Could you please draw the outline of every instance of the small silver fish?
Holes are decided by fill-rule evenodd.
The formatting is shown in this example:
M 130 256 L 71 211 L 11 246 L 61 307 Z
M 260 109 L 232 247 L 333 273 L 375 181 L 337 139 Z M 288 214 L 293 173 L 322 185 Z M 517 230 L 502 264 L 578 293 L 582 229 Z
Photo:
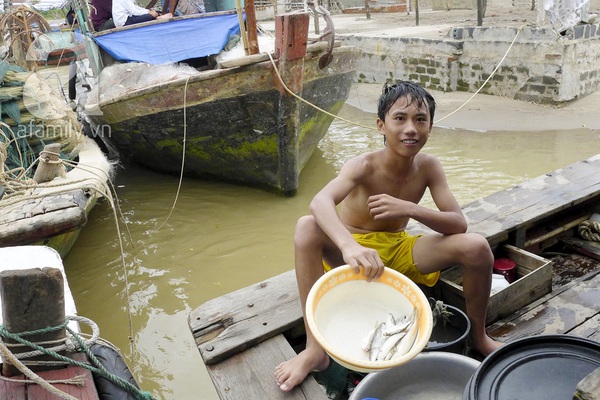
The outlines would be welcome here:
M 397 343 L 406 335 L 406 331 L 402 331 L 398 333 L 387 337 L 379 352 L 377 360 L 387 360 L 391 359 L 391 357 L 395 352 Z
M 384 336 L 391 336 L 406 330 L 410 327 L 414 320 L 414 310 L 413 314 L 404 316 L 398 319 L 394 325 L 387 325 L 386 329 L 384 332 Z
M 361 347 L 363 351 L 368 352 L 370 351 L 375 334 L 377 329 L 377 324 L 376 327 L 369 331 L 369 332 L 363 339 Z
M 392 313 L 389 313 L 387 318 L 386 321 L 386 326 L 388 327 L 396 325 L 397 322 L 396 321 Z
M 414 319 L 415 323 L 412 324 L 410 328 L 405 335 L 397 345 L 397 351 L 394 357 L 402 356 L 410 351 L 414 344 L 419 330 L 419 326 L 418 322 L 420 311 L 418 308 L 415 308 L 414 315 Z
M 377 328 L 374 335 L 369 354 L 369 361 L 376 361 L 380 350 L 384 342 L 384 338 L 383 331 L 386 327 L 386 323 L 382 322 Z

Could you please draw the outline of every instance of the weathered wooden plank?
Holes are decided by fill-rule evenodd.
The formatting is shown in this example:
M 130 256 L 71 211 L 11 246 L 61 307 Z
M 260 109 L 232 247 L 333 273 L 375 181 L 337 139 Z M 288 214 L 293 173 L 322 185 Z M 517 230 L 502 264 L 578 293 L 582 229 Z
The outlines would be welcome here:
M 0 214 L 0 246 L 25 245 L 35 243 L 44 239 L 78 229 L 84 226 L 87 222 L 86 209 L 89 197 L 83 189 L 77 189 L 68 192 L 50 195 L 40 198 L 30 200 L 20 204 L 5 206 Z
M 509 231 L 526 226 L 532 226 L 537 222 L 562 210 L 582 203 L 589 199 L 600 195 L 600 182 L 597 178 L 597 172 L 600 168 L 600 154 L 545 175 L 537 177 L 503 191 L 495 193 L 484 198 L 473 202 L 463 207 L 463 211 L 469 222 L 469 231 L 481 233 L 493 243 L 499 234 L 501 238 Z
M 600 313 L 595 315 L 591 318 L 586 321 L 569 332 L 569 335 L 586 338 L 600 342 Z
M 8 205 L 4 207 L 0 216 L 0 224 L 9 224 L 16 220 L 31 218 L 41 214 L 74 207 L 85 207 L 88 197 L 82 189 L 78 189 L 69 192 L 56 194 L 50 194 L 40 198 L 36 198 L 13 205 Z
M 600 182 L 597 177 L 600 169 L 600 154 L 547 174 L 529 180 L 504 190 L 474 201 L 462 207 L 463 212 L 469 225 L 469 231 L 482 234 L 490 243 L 494 247 L 499 243 L 507 240 L 510 234 L 518 229 L 533 226 L 540 221 L 570 207 L 584 203 L 588 200 L 600 196 Z M 418 223 L 411 223 L 408 230 L 412 233 L 428 233 L 430 229 Z
M 583 380 L 579 382 L 576 388 L 576 392 L 573 399 L 584 400 L 600 400 L 600 368 L 598 368 L 583 379 Z
M 241 352 L 258 343 L 282 332 L 301 322 L 303 318 L 298 293 L 295 274 L 292 270 L 261 282 L 209 301 L 205 303 L 190 313 L 188 321 L 202 358 L 207 365 L 219 362 L 236 353 Z
M 33 243 L 49 237 L 72 231 L 83 227 L 87 221 L 87 217 L 84 209 L 79 207 L 70 207 L 70 208 L 53 211 L 38 215 L 32 218 L 26 218 L 15 221 L 11 223 L 1 225 L 0 234 L 0 245 L 4 246 L 23 245 Z
M 581 254 L 588 256 L 597 260 L 600 260 L 600 242 L 596 242 L 575 238 L 570 238 L 567 240 L 563 240 L 565 244 Z
M 243 399 L 254 400 L 270 399 L 301 400 L 306 399 L 315 400 L 328 399 L 323 390 L 312 377 L 307 378 L 302 384 L 288 393 L 281 392 L 276 383 L 274 376 L 274 369 L 280 363 L 293 357 L 295 353 L 283 335 L 279 334 L 241 353 L 231 357 L 217 364 L 207 366 L 212 380 L 221 399 L 236 400 Z
M 526 308 L 526 312 L 518 315 L 512 316 L 488 328 L 489 335 L 502 341 L 506 342 L 523 337 L 547 334 L 568 334 L 572 330 L 600 312 L 600 271 L 595 271 L 576 280 L 560 291 L 554 292 L 544 298 L 542 302 L 533 307 Z

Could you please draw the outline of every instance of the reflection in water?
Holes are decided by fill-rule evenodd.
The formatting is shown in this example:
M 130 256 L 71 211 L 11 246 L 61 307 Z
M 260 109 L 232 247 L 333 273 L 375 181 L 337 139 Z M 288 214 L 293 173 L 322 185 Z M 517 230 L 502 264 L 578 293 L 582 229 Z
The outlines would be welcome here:
M 330 180 L 348 159 L 363 152 L 380 148 L 383 140 L 377 133 L 336 121 L 302 173 L 298 196 L 286 198 L 255 189 L 197 180 L 184 180 L 175 210 L 165 225 L 157 231 L 170 212 L 178 184 L 177 177 L 157 174 L 131 166 L 119 170 L 116 183 L 121 208 L 131 235 L 131 240 L 122 227 L 128 286 L 127 291 L 113 214 L 105 201 L 95 208 L 75 247 L 65 261 L 69 283 L 74 294 L 79 313 L 99 323 L 102 337 L 114 343 L 129 358 L 130 317 L 136 352 L 128 361 L 142 388 L 160 399 L 217 399 L 188 327 L 187 318 L 190 311 L 209 300 L 293 268 L 293 235 L 295 220 L 308 211 L 308 204 L 313 195 Z M 449 182 L 461 204 L 465 203 L 593 155 L 599 147 L 599 133 L 582 130 L 563 132 L 474 132 L 434 129 L 425 150 L 439 157 L 446 169 Z M 375 116 L 347 106 L 341 112 L 342 117 L 375 127 Z

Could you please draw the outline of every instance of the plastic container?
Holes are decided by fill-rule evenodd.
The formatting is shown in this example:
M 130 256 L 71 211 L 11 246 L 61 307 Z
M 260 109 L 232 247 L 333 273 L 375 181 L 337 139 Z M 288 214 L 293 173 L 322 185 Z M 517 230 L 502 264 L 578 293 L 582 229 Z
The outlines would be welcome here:
M 600 343 L 591 340 L 565 335 L 543 335 L 523 338 L 508 343 L 485 358 L 473 375 L 465 388 L 463 400 L 501 400 L 508 399 L 531 400 L 557 400 L 572 399 L 578 383 L 584 378 L 600 366 Z
M 448 311 L 452 312 L 453 316 L 449 317 L 449 321 L 445 324 L 439 319 L 434 326 L 429 341 L 424 351 L 442 351 L 460 354 L 465 354 L 466 348 L 466 340 L 470 330 L 471 324 L 467 316 L 462 310 L 450 305 L 446 305 Z
M 431 309 L 427 298 L 419 286 L 398 271 L 386 267 L 381 277 L 376 281 L 368 282 L 364 275 L 355 273 L 348 264 L 331 270 L 319 278 L 312 287 L 306 300 L 305 315 L 307 325 L 319 345 L 339 364 L 353 371 L 369 373 L 391 368 L 407 363 L 420 353 L 426 345 L 431 335 L 433 324 Z M 390 313 L 395 316 L 410 315 L 416 308 L 420 309 L 416 320 L 413 324 L 411 332 L 416 335 L 412 347 L 404 354 L 388 360 L 370 361 L 369 353 L 362 350 L 361 343 L 376 324 L 386 320 Z
M 500 274 L 504 276 L 509 283 L 513 283 L 516 279 L 516 264 L 513 260 L 506 258 L 499 258 L 494 261 L 493 272 L 496 274 Z
M 480 363 L 475 360 L 465 356 L 446 352 L 426 352 L 419 355 L 405 364 L 392 368 L 369 374 L 358 384 L 348 400 L 362 400 L 366 398 L 415 400 L 429 399 L 434 400 L 461 400 L 466 384 Z
M 492 276 L 491 289 L 491 295 L 495 294 L 496 293 L 509 286 L 510 285 L 508 281 L 506 279 L 504 275 L 494 273 Z

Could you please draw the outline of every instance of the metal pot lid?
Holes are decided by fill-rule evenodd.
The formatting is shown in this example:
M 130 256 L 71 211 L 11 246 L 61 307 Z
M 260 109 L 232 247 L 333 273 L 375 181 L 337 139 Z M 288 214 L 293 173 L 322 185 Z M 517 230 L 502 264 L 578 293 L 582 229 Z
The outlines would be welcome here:
M 465 393 L 465 400 L 534 400 L 571 399 L 579 382 L 600 366 L 600 343 L 591 340 L 565 335 L 544 335 L 519 339 L 509 343 L 492 353 L 482 362 L 469 381 Z

